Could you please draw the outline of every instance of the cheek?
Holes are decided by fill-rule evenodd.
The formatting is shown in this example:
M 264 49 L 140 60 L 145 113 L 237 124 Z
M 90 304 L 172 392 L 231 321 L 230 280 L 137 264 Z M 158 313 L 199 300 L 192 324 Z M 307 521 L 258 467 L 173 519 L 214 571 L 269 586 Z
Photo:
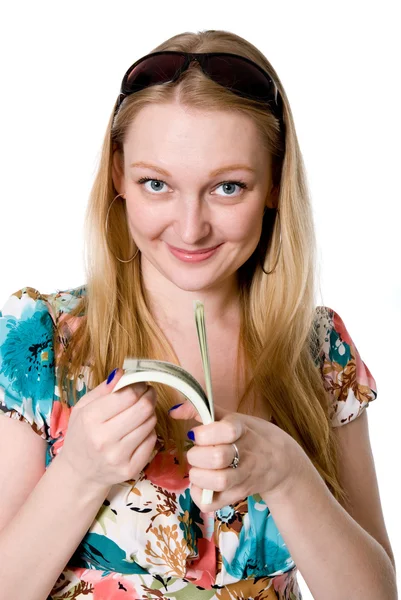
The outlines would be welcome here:
M 245 243 L 244 242 L 248 241 L 250 246 L 256 244 L 260 237 L 262 229 L 262 221 L 259 213 L 256 211 L 250 214 L 249 212 L 239 213 L 231 219 L 226 221 L 223 229 L 226 233 L 228 241 Z
M 262 218 L 259 207 L 251 210 L 248 205 L 247 210 L 235 210 L 213 215 L 210 219 L 212 229 L 215 235 L 228 242 L 245 244 L 251 247 L 255 247 L 259 241 L 262 229 Z M 171 218 L 171 214 L 163 214 L 163 210 L 153 210 L 148 207 L 147 210 L 142 210 L 141 207 L 135 208 L 131 206 L 128 210 L 128 224 L 131 234 L 135 237 L 141 237 L 151 239 L 155 239 L 163 233 L 175 220 Z
M 161 215 L 153 215 L 151 211 L 132 211 L 134 210 L 128 212 L 128 224 L 131 235 L 136 236 L 150 238 L 156 237 L 165 228 L 165 224 L 160 216 Z

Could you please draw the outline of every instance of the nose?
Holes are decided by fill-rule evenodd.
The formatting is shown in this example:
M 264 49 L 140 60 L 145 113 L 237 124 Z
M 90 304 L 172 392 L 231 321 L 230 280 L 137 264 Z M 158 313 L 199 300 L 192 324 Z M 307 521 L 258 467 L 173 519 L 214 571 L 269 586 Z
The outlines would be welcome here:
M 209 236 L 211 230 L 210 215 L 209 208 L 204 200 L 194 202 L 190 201 L 179 203 L 177 208 L 178 212 L 176 219 L 176 224 L 175 231 L 178 237 L 186 246 L 190 247 L 194 246 Z

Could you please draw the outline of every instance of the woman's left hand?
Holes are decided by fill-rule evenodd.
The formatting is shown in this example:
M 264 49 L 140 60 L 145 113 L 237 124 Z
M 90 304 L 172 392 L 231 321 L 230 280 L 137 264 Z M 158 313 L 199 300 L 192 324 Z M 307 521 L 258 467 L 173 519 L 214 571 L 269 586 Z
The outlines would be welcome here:
M 264 419 L 227 410 L 215 405 L 215 422 L 205 425 L 201 424 L 192 429 L 195 437 L 193 447 L 187 451 L 187 460 L 190 465 L 189 478 L 191 485 L 191 496 L 202 512 L 212 512 L 224 506 L 236 503 L 250 495 L 259 494 L 264 497 L 274 494 L 283 493 L 296 483 L 308 467 L 313 466 L 303 449 L 292 437 L 275 425 Z M 202 424 L 198 413 L 189 400 L 169 413 L 171 418 L 180 419 L 195 419 Z M 201 499 L 203 489 L 213 490 L 213 504 L 203 506 Z M 235 454 L 233 442 L 237 445 L 239 456 L 239 463 L 237 468 L 230 467 Z

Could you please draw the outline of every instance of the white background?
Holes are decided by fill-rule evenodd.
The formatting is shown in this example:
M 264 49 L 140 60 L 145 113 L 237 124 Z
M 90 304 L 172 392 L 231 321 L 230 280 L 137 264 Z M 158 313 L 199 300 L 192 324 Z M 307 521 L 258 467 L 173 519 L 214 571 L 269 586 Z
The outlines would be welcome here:
M 342 317 L 361 354 L 377 381 L 379 395 L 368 411 L 371 438 L 385 519 L 396 560 L 400 564 L 401 550 L 399 508 L 400 447 L 398 428 L 400 417 L 400 341 L 401 337 L 400 224 L 400 92 L 399 87 L 400 23 L 396 16 L 397 2 L 335 2 L 248 1 L 236 9 L 234 2 L 178 2 L 162 3 L 70 1 L 66 3 L 37 1 L 1 4 L 0 21 L 1 90 L 0 99 L 1 139 L 1 218 L 0 252 L 1 260 L 0 303 L 20 287 L 31 286 L 47 293 L 83 284 L 83 217 L 106 126 L 123 74 L 132 63 L 167 38 L 184 31 L 223 29 L 237 33 L 259 47 L 279 74 L 290 101 L 311 187 L 319 247 L 322 297 L 317 300 L 335 309 Z M 312 598 L 300 576 L 304 599 Z

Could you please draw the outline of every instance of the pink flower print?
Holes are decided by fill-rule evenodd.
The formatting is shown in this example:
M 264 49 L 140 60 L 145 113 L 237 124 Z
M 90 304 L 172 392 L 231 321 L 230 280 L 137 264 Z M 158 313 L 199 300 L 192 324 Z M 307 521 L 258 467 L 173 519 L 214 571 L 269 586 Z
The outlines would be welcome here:
M 342 340 L 346 342 L 349 346 L 353 346 L 353 342 L 347 330 L 343 321 L 339 315 L 334 311 L 333 312 L 333 325 L 335 330 L 340 336 Z
M 273 579 L 273 586 L 275 591 L 281 593 L 279 594 L 284 594 L 286 591 L 288 584 L 288 573 L 283 573 L 283 574 L 275 576 Z
M 59 401 L 53 403 L 50 421 L 50 437 L 56 440 L 52 447 L 52 453 L 54 457 L 63 445 L 65 434 L 67 429 L 72 408 Z
M 141 597 L 134 585 L 121 574 L 111 573 L 109 575 L 103 576 L 103 571 L 90 569 L 86 569 L 81 576 L 81 580 L 93 584 L 93 600 L 136 600 Z
M 376 382 L 369 369 L 362 360 L 362 359 L 351 337 L 348 332 L 344 323 L 340 316 L 333 310 L 333 324 L 334 328 L 342 340 L 348 344 L 351 350 L 351 353 L 355 360 L 356 376 L 357 385 L 365 386 L 371 389 L 376 396 L 377 387 Z
M 212 541 L 205 538 L 198 538 L 196 543 L 198 547 L 199 557 L 191 562 L 188 566 L 185 574 L 185 578 L 190 580 L 195 585 L 210 589 L 215 582 L 216 576 L 216 549 L 215 545 Z
M 187 488 L 189 484 L 188 471 L 188 464 L 185 458 L 185 472 L 184 476 L 180 476 L 178 461 L 173 450 L 168 451 L 160 451 L 144 469 L 144 473 L 147 479 L 151 481 L 155 485 L 159 486 L 169 491 L 181 492 Z

